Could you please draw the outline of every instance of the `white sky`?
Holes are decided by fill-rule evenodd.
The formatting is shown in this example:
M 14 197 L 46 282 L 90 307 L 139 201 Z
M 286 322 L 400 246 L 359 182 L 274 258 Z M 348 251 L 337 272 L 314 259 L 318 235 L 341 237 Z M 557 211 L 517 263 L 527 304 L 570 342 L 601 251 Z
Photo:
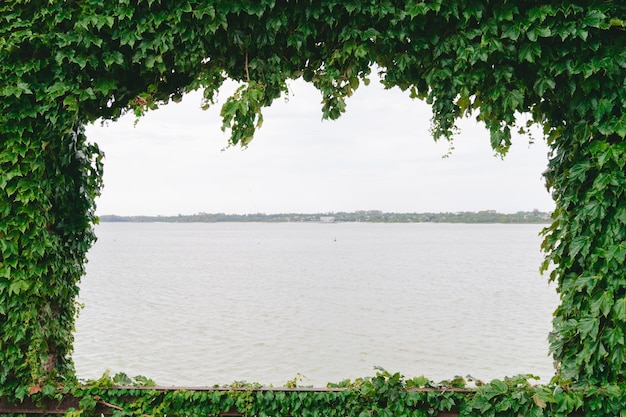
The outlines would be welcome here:
M 141 118 L 135 128 L 132 114 L 106 126 L 92 125 L 86 130 L 89 140 L 97 142 L 106 155 L 103 193 L 98 202 L 97 214 L 138 215 L 168 215 L 206 213 L 318 213 L 364 210 L 380 210 L 388 212 L 430 212 L 495 210 L 507 213 L 532 210 L 551 211 L 554 206 L 541 175 L 547 164 L 547 147 L 540 139 L 530 146 L 527 137 L 516 137 L 509 153 L 503 160 L 493 155 L 487 131 L 472 119 L 459 122 L 461 131 L 454 143 L 455 149 L 449 158 L 442 158 L 450 146 L 444 141 L 435 144 L 429 132 L 431 114 L 429 107 L 397 89 L 385 90 L 375 80 L 367 87 L 361 86 L 348 101 L 347 112 L 337 121 L 321 121 L 321 97 L 313 87 L 299 80 L 291 83 L 292 94 L 288 101 L 278 100 L 264 112 L 264 123 L 247 149 L 234 148 L 226 149 L 228 134 L 221 131 L 220 107 L 234 87 L 226 86 L 220 94 L 220 101 L 206 112 L 200 109 L 200 93 L 189 94 L 180 104 L 172 103 Z

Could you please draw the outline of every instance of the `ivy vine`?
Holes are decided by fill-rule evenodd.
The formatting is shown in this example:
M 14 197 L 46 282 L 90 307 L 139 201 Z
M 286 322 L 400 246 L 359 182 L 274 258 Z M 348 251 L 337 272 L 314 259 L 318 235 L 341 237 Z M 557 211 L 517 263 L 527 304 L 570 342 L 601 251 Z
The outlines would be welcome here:
M 78 283 L 84 271 L 85 255 L 94 240 L 95 200 L 102 185 L 102 156 L 97 147 L 86 140 L 83 126 L 100 119 L 114 120 L 129 111 L 139 116 L 192 90 L 204 89 L 204 108 L 213 105 L 224 79 L 239 81 L 242 87 L 222 105 L 223 129 L 230 132 L 230 144 L 247 146 L 262 123 L 262 110 L 288 91 L 288 81 L 302 77 L 319 89 L 323 118 L 337 119 L 346 109 L 347 100 L 360 84 L 367 84 L 373 65 L 380 71 L 384 86 L 400 88 L 432 105 L 434 138 L 453 139 L 458 118 L 473 116 L 489 128 L 492 148 L 504 155 L 511 144 L 511 131 L 527 131 L 527 124 L 518 125 L 518 114 L 529 114 L 530 124 L 539 124 L 552 151 L 545 182 L 556 202 L 552 225 L 544 231 L 545 268 L 557 284 L 562 303 L 555 313 L 550 342 L 557 368 L 557 381 L 563 386 L 604 387 L 585 398 L 603 398 L 620 393 L 626 371 L 626 278 L 623 272 L 626 255 L 626 202 L 624 168 L 626 157 L 626 34 L 624 24 L 626 4 L 617 1 L 433 0 L 428 2 L 387 0 L 304 1 L 292 0 L 117 0 L 4 0 L 0 6 L 0 336 L 0 396 L 17 399 L 49 392 L 76 383 L 71 358 Z M 539 403 L 552 404 L 549 396 L 542 392 Z
M 80 386 L 64 387 L 48 397 L 59 400 L 72 398 L 75 404 L 64 413 L 68 417 L 87 417 L 105 414 L 115 416 L 143 416 L 172 415 L 199 416 L 237 415 L 246 416 L 327 416 L 378 417 L 457 415 L 461 417 L 487 417 L 510 416 L 547 417 L 618 415 L 624 412 L 623 398 L 626 393 L 626 387 L 612 384 L 601 387 L 589 387 L 581 389 L 558 385 L 536 385 L 534 375 L 520 375 L 484 382 L 456 377 L 452 380 L 435 383 L 422 376 L 408 379 L 399 373 L 394 373 L 378 368 L 375 376 L 343 381 L 315 389 L 295 385 L 280 388 L 266 387 L 254 383 L 236 382 L 229 386 L 194 389 L 167 388 L 154 386 L 155 382 L 140 376 L 131 378 L 122 373 L 111 376 L 108 372 L 96 381 L 88 381 Z M 42 401 L 44 395 L 38 394 L 32 397 L 40 401 L 40 412 L 46 412 L 50 402 Z

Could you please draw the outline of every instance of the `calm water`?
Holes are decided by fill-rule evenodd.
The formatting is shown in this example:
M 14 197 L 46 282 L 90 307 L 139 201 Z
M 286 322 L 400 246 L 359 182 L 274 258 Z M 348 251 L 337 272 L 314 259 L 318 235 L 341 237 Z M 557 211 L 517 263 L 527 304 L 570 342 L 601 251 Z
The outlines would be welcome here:
M 319 386 L 349 378 L 375 375 L 374 365 L 411 377 L 424 375 L 436 381 L 469 374 L 484 381 L 522 373 L 536 374 L 546 383 L 554 373 L 546 339 L 558 297 L 537 270 L 541 262 L 539 225 L 376 224 L 220 223 L 216 224 L 106 223 L 97 226 L 99 240 L 90 252 L 86 276 L 81 285 L 81 301 L 85 306 L 78 320 L 74 356 L 79 377 L 98 378 L 105 369 L 149 376 L 162 385 L 200 386 L 244 381 L 280 385 L 302 373 L 303 384 Z

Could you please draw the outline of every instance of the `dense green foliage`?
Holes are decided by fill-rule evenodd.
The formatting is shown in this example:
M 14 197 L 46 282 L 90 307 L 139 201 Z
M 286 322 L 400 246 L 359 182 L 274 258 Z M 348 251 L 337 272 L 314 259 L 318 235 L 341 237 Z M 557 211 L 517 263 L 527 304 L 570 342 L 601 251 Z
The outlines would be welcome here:
M 279 416 L 394 417 L 401 416 L 424 417 L 442 414 L 464 417 L 515 416 L 541 417 L 592 416 L 617 416 L 624 412 L 623 397 L 626 393 L 623 387 L 612 385 L 579 390 L 553 386 L 535 385 L 531 375 L 520 375 L 483 383 L 475 380 L 470 388 L 463 378 L 457 377 L 450 381 L 435 383 L 423 377 L 406 379 L 400 374 L 379 370 L 375 376 L 328 385 L 326 389 L 314 389 L 296 386 L 297 378 L 287 383 L 285 388 L 262 387 L 257 384 L 238 382 L 230 386 L 195 389 L 166 388 L 149 386 L 153 382 L 142 377 L 130 378 L 124 374 L 108 375 L 79 387 L 65 388 L 58 391 L 58 397 L 76 399 L 65 415 L 70 417 L 99 415 L 104 412 L 117 416 L 135 416 L 168 415 L 201 416 L 233 415 L 250 416 Z M 45 402 L 41 402 L 41 409 L 45 409 Z
M 493 149 L 505 153 L 513 130 L 526 128 L 517 124 L 520 114 L 541 125 L 553 152 L 546 178 L 557 206 L 543 245 L 563 302 L 555 314 L 551 344 L 561 383 L 626 384 L 626 277 L 623 271 L 626 254 L 626 204 L 624 166 L 626 159 L 626 33 L 624 29 L 625 3 L 613 0 L 553 1 L 432 0 L 427 2 L 387 0 L 308 1 L 268 0 L 75 0 L 6 0 L 0 4 L 0 348 L 0 394 L 21 397 L 73 378 L 71 358 L 75 300 L 87 250 L 93 240 L 94 202 L 101 182 L 99 149 L 85 141 L 83 126 L 100 118 L 115 119 L 127 110 L 140 114 L 196 88 L 204 88 L 205 106 L 212 104 L 225 77 L 242 82 L 241 87 L 222 107 L 223 127 L 231 132 L 230 144 L 247 146 L 262 121 L 261 109 L 286 92 L 288 80 L 302 77 L 320 90 L 323 117 L 336 118 L 346 109 L 346 99 L 367 77 L 374 63 L 380 69 L 385 86 L 397 86 L 433 105 L 433 136 L 451 138 L 458 118 L 472 114 L 489 128 Z
M 317 222 L 321 221 L 332 222 L 365 222 L 388 223 L 515 223 L 548 223 L 551 214 L 537 211 L 527 212 L 519 212 L 511 214 L 500 213 L 491 210 L 475 212 L 437 213 L 391 213 L 374 210 L 365 211 L 308 214 L 296 213 L 268 214 L 261 213 L 251 214 L 198 213 L 192 215 L 162 216 L 129 216 L 103 215 L 98 219 L 102 222 L 170 222 L 174 223 L 205 222 L 209 223 L 218 222 Z
M 58 118 L 55 128 L 37 119 L 31 119 L 26 126 L 13 122 L 3 123 L 2 148 L 0 152 L 0 247 L 0 393 L 7 389 L 19 396 L 24 396 L 32 386 L 41 387 L 52 375 L 57 382 L 73 376 L 71 357 L 78 281 L 84 271 L 85 255 L 95 238 L 90 226 L 94 219 L 94 199 L 100 187 L 101 169 L 100 156 L 96 147 L 85 142 L 82 126 L 73 122 L 73 117 L 61 114 Z M 14 134 L 6 131 L 21 129 L 25 131 Z

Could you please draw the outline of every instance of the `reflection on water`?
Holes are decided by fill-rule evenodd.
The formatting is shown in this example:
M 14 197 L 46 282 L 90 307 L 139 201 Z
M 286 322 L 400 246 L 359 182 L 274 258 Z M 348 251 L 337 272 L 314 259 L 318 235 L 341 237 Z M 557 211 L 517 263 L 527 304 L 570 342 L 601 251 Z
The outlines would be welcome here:
M 205 224 L 137 224 L 103 223 L 96 228 L 99 240 L 89 254 L 88 272 L 81 285 L 81 301 L 86 304 L 78 320 L 74 356 L 79 377 L 98 378 L 105 369 L 148 376 L 163 385 L 209 385 L 245 381 L 281 385 L 300 373 L 306 377 L 302 383 L 319 386 L 349 378 L 373 375 L 375 365 L 410 377 L 424 375 L 436 381 L 469 374 L 483 380 L 531 372 L 546 382 L 554 374 L 546 340 L 558 299 L 545 277 L 540 276 L 539 225 L 366 224 L 227 223 Z

